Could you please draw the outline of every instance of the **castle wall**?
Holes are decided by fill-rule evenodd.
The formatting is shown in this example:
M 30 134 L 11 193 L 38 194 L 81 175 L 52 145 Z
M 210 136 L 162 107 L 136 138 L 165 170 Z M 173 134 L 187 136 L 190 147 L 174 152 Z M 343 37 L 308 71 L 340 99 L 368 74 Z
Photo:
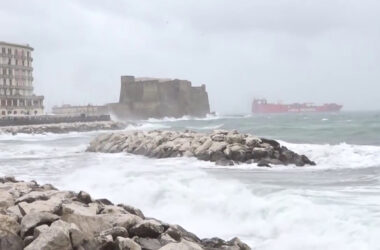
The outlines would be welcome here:
M 160 118 L 161 117 L 181 117 L 186 115 L 195 116 L 204 116 L 211 111 L 210 110 L 207 91 L 206 93 L 205 84 L 200 87 L 192 87 L 191 82 L 190 81 L 174 79 L 174 80 L 145 78 L 148 80 L 136 80 L 136 78 L 132 76 L 121 76 L 121 90 L 119 104 L 114 104 L 108 105 L 110 112 L 120 117 L 138 118 L 142 119 L 152 117 Z

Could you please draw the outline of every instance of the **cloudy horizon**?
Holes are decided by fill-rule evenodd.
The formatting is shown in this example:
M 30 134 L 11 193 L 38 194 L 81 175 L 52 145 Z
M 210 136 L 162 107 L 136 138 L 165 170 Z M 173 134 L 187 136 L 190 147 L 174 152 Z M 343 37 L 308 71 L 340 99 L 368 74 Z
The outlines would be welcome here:
M 378 14 L 380 2 L 373 0 L 356 1 L 330 0 L 311 1 L 291 0 L 244 0 L 232 1 L 222 0 L 194 1 L 130 1 L 116 0 L 111 3 L 98 0 L 74 1 L 15 0 L 2 2 L 0 21 L 4 24 L 0 30 L 0 41 L 28 44 L 33 47 L 34 85 L 36 94 L 44 95 L 46 108 L 67 103 L 80 105 L 118 102 L 121 75 L 133 75 L 140 77 L 176 78 L 189 80 L 196 86 L 206 84 L 212 110 L 222 113 L 249 113 L 253 97 L 265 97 L 270 101 L 323 103 L 336 102 L 344 105 L 346 110 L 380 110 L 380 100 L 377 95 L 380 91 L 380 18 Z

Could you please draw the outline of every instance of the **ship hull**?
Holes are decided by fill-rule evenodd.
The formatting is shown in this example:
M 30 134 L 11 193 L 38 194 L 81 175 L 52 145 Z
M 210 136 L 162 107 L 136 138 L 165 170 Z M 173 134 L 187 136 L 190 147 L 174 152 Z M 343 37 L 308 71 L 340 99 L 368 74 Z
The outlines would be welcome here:
M 316 113 L 329 112 L 338 112 L 342 109 L 342 105 L 334 104 L 336 103 L 329 104 L 325 104 L 320 106 L 316 106 L 308 104 L 274 104 L 268 103 L 264 100 L 255 100 L 252 105 L 252 113 L 311 113 L 318 112 Z

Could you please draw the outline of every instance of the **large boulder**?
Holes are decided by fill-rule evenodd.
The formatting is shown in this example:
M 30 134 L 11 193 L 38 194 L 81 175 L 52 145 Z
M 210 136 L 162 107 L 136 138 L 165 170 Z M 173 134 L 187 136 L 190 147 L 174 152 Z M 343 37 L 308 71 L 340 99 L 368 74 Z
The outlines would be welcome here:
M 22 250 L 24 247 L 24 243 L 21 237 L 20 237 L 16 234 L 7 230 L 3 229 L 0 228 L 0 249 L 3 250 Z
M 3 208 L 13 206 L 15 202 L 13 196 L 8 192 L 10 191 L 4 190 L 0 190 L 0 208 Z
M 131 239 L 122 237 L 117 237 L 115 242 L 119 250 L 142 250 L 141 246 L 136 243 L 136 242 Z
M 5 215 L 0 214 L 0 229 L 9 231 L 10 232 L 16 235 L 20 232 L 21 228 L 20 224 L 17 222 L 16 218 L 11 216 Z
M 25 248 L 25 250 L 72 250 L 72 249 L 80 246 L 84 242 L 84 237 L 80 230 L 73 224 L 69 224 L 60 220 L 55 222 L 50 226 L 48 230 L 43 231 L 38 237 Z
M 152 238 L 156 238 L 161 234 L 164 232 L 164 226 L 160 223 L 154 220 L 145 220 L 132 227 L 129 231 L 132 236 L 136 236 L 145 238 L 147 237 Z
M 59 219 L 59 216 L 56 215 L 48 212 L 39 212 L 35 213 L 31 213 L 24 216 L 21 221 L 21 236 L 29 235 L 32 234 L 31 230 L 40 225 L 46 224 L 50 224 L 55 221 Z
M 193 242 L 192 242 L 185 240 L 180 241 L 182 242 L 176 243 L 170 243 L 160 248 L 159 250 L 203 250 L 203 248 L 199 245 Z

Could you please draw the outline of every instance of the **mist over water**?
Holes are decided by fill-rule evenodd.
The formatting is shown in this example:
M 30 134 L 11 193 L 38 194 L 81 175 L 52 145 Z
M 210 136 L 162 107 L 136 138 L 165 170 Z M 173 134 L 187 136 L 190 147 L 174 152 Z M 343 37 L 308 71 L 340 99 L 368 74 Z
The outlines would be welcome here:
M 218 167 L 209 162 L 204 162 L 191 158 L 154 159 L 128 154 L 85 153 L 85 149 L 92 138 L 102 132 L 36 135 L 0 135 L 0 174 L 13 175 L 20 179 L 34 179 L 42 183 L 51 183 L 62 189 L 87 191 L 97 198 L 106 197 L 116 203 L 125 203 L 141 208 L 147 216 L 152 216 L 171 223 L 179 224 L 202 237 L 216 236 L 227 239 L 238 236 L 255 249 L 350 249 L 380 249 L 380 159 L 380 113 L 342 113 L 337 114 L 311 114 L 255 116 L 247 115 L 232 115 L 209 117 L 202 119 L 185 118 L 141 121 L 126 129 L 170 129 L 181 130 L 190 129 L 205 132 L 215 129 L 236 129 L 240 131 L 281 140 L 289 148 L 305 155 L 317 162 L 317 166 L 301 168 L 286 166 L 270 169 L 245 164 L 226 168 Z

